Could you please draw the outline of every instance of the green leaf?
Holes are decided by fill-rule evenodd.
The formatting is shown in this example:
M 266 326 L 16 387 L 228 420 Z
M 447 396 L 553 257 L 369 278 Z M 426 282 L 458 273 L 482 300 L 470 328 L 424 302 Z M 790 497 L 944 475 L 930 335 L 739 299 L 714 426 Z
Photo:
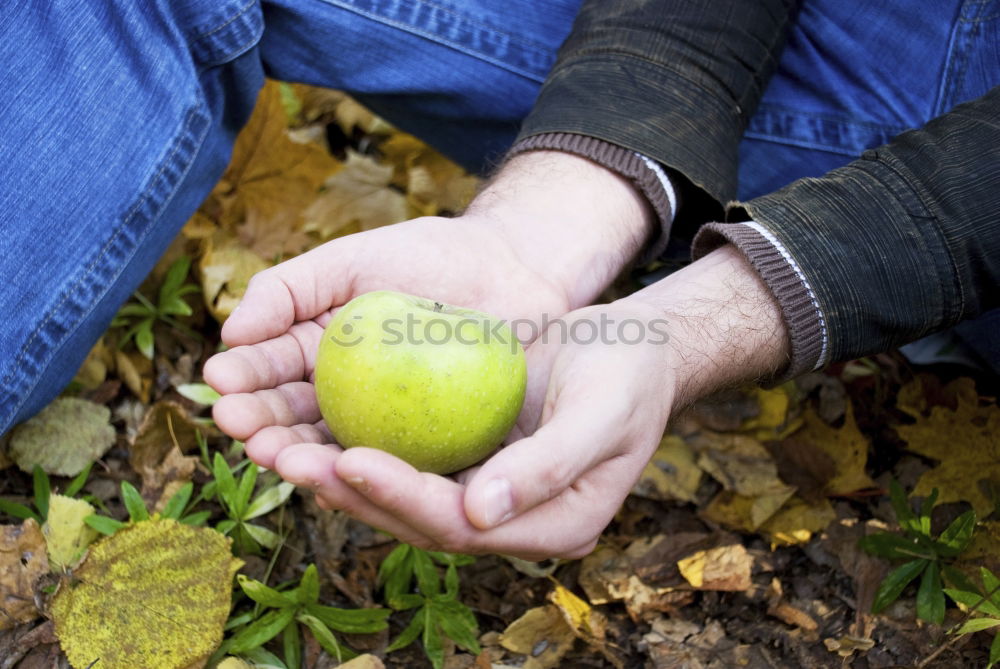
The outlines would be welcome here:
M 282 482 L 267 489 L 257 496 L 245 511 L 243 517 L 244 520 L 249 520 L 268 513 L 287 501 L 295 488 L 294 484 L 287 482 Z
M 49 501 L 51 493 L 51 486 L 49 478 L 42 468 L 37 464 L 32 468 L 33 481 L 34 503 L 42 519 L 47 518 L 49 509 Z
M 240 519 L 240 514 L 237 512 L 236 503 L 238 499 L 236 481 L 228 464 L 225 460 L 221 453 L 216 452 L 214 456 L 212 471 L 217 485 L 217 492 L 221 502 L 232 519 Z
M 446 588 L 445 594 L 449 597 L 453 598 L 457 597 L 459 586 L 459 578 L 456 566 L 453 564 L 449 564 L 446 570 L 445 584 Z
M 426 620 L 425 609 L 421 609 L 416 612 L 408 625 L 392 643 L 387 647 L 385 652 L 388 653 L 406 647 L 416 639 L 422 633 Z
M 941 555 L 947 557 L 954 557 L 958 555 L 967 547 L 973 536 L 977 519 L 974 510 L 969 510 L 959 516 L 942 532 L 935 545 Z
M 996 634 L 990 648 L 988 669 L 996 662 L 1000 661 L 1000 634 Z
M 193 493 L 194 485 L 189 481 L 180 487 L 168 501 L 161 512 L 161 516 L 176 519 L 180 519 Z
M 320 620 L 329 628 L 340 632 L 352 634 L 367 634 L 377 632 L 387 627 L 387 619 L 392 611 L 381 608 L 361 609 L 344 609 L 317 604 L 308 604 L 304 607 L 308 614 Z
M 917 559 L 906 563 L 895 569 L 882 581 L 876 593 L 872 607 L 872 613 L 879 613 L 898 598 L 905 587 L 923 571 L 928 564 L 927 560 Z
M 428 553 L 422 550 L 414 548 L 414 571 L 420 593 L 427 597 L 439 594 L 440 590 L 440 578 L 437 569 Z
M 283 631 L 283 651 L 285 662 L 287 666 L 297 668 L 302 666 L 302 650 L 301 639 L 298 627 L 294 621 L 286 626 Z
M 265 649 L 261 648 L 256 648 L 241 654 L 242 656 L 253 664 L 255 669 L 289 669 L 281 659 Z M 299 669 L 297 666 L 291 669 Z
M 78 474 L 70 482 L 63 494 L 68 497 L 71 497 L 77 494 L 83 487 L 86 483 L 92 468 L 94 462 L 91 462 Z
M 923 555 L 914 539 L 887 532 L 881 532 L 863 537 L 859 540 L 859 546 L 870 554 L 890 559 L 911 559 L 915 557 L 923 557 L 930 559 L 933 555 Z
M 899 483 L 894 478 L 889 483 L 890 500 L 893 508 L 896 515 L 897 521 L 901 528 L 907 531 L 919 532 L 919 523 L 913 513 L 905 493 Z
M 387 600 L 387 602 L 394 610 L 401 611 L 407 610 L 421 606 L 426 603 L 426 598 L 418 594 L 403 594 Z
M 953 633 L 960 635 L 977 632 L 995 627 L 1000 626 L 1000 619 L 985 617 L 969 619 Z
M 191 261 L 190 257 L 183 255 L 173 262 L 168 270 L 160 287 L 158 298 L 158 303 L 162 306 L 166 300 L 177 294 L 188 274 L 190 269 Z
M 215 529 L 222 534 L 227 535 L 237 526 L 237 522 L 231 519 L 227 519 L 222 521 L 217 524 Z
M 1000 617 L 1000 607 L 985 599 L 981 593 L 954 589 L 944 589 L 944 592 L 954 601 L 967 607 L 991 616 Z
M 140 522 L 149 518 L 149 514 L 144 502 L 140 494 L 132 484 L 126 481 L 122 481 L 121 486 L 121 498 L 128 512 L 132 522 Z
M 281 536 L 271 530 L 255 524 L 245 523 L 240 525 L 244 531 L 255 541 L 266 548 L 272 550 L 277 547 L 281 540 Z
M 147 317 L 155 315 L 149 308 L 144 305 L 130 302 L 119 309 L 116 315 L 116 319 L 126 319 L 130 317 Z
M 231 617 L 227 620 L 225 625 L 224 630 L 228 632 L 236 628 L 241 627 L 252 622 L 255 616 L 254 611 L 247 611 L 239 615 Z
M 445 634 L 462 648 L 476 654 L 481 652 L 477 639 L 478 633 L 478 625 L 474 615 L 468 607 L 454 599 L 434 600 L 433 607 L 438 623 Z
M 127 524 L 112 518 L 95 514 L 84 519 L 84 522 L 89 526 L 102 534 L 110 536 L 119 530 L 127 526 Z
M 318 571 L 315 564 L 309 564 L 305 571 L 296 590 L 296 601 L 302 604 L 318 603 L 320 587 L 318 576 Z
M 1000 604 L 1000 580 L 988 569 L 984 567 L 980 567 L 980 573 L 986 593 L 993 593 L 990 597 L 991 601 Z
M 413 572 L 414 554 L 415 549 L 406 544 L 399 544 L 381 563 L 378 574 L 378 582 L 384 585 L 385 600 L 390 603 L 403 595 L 408 594 Z
M 273 609 L 265 613 L 256 621 L 236 634 L 232 639 L 231 652 L 236 653 L 242 653 L 262 645 L 277 636 L 294 619 L 296 611 L 294 607 Z
M 208 385 L 203 383 L 194 383 L 190 384 L 182 384 L 175 387 L 175 390 L 184 397 L 194 402 L 207 406 L 212 406 L 221 398 L 220 394 Z
M 165 300 L 159 307 L 160 314 L 179 316 L 184 317 L 191 316 L 193 312 L 190 306 L 179 295 L 172 295 Z
M 255 487 L 259 472 L 259 468 L 255 463 L 251 463 L 239 479 L 234 506 L 235 517 L 243 520 L 247 520 L 246 515 L 247 508 Z
M 930 537 L 931 532 L 931 516 L 933 509 L 939 495 L 939 490 L 935 487 L 929 496 L 922 501 L 920 507 L 919 530 L 922 535 Z
M 425 653 L 430 660 L 434 669 L 442 669 L 444 661 L 444 646 L 441 633 L 434 621 L 430 619 L 424 623 L 422 638 Z M 427 614 L 430 618 L 429 610 Z
M 179 519 L 179 522 L 191 526 L 204 526 L 212 513 L 209 511 L 199 511 L 187 515 Z
M 940 578 L 939 568 L 937 562 L 929 562 L 923 572 L 917 596 L 917 614 L 920 619 L 939 625 L 943 622 L 945 610 L 945 600 Z
M 0 511 L 16 518 L 24 519 L 33 518 L 40 524 L 44 523 L 44 519 L 40 517 L 37 513 L 25 505 L 7 500 L 0 499 Z
M 142 355 L 148 359 L 152 360 L 154 353 L 154 336 L 152 330 L 154 322 L 152 318 L 147 318 L 138 323 L 135 330 L 135 340 L 136 346 Z
M 978 588 L 965 574 L 951 566 L 942 563 L 941 568 L 942 581 L 959 590 L 963 590 L 971 592 L 977 592 Z
M 297 604 L 293 598 L 270 587 L 259 581 L 248 577 L 243 574 L 237 574 L 237 581 L 243 592 L 254 601 L 266 606 L 274 608 L 294 607 Z
M 346 647 L 340 644 L 332 633 L 322 621 L 308 614 L 300 614 L 297 619 L 309 628 L 314 637 L 321 647 L 340 662 L 356 657 L 358 655 Z

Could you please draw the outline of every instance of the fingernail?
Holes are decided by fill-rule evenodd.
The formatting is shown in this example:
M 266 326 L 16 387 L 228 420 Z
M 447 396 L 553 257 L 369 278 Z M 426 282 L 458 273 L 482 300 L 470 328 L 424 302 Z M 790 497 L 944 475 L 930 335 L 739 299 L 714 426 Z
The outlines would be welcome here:
M 490 480 L 485 489 L 485 519 L 488 526 L 493 527 L 507 521 L 513 514 L 513 508 L 512 489 L 510 484 L 506 479 L 498 478 Z
M 363 477 L 357 476 L 349 477 L 345 479 L 346 482 L 361 493 L 366 494 L 370 491 L 370 487 L 367 481 Z

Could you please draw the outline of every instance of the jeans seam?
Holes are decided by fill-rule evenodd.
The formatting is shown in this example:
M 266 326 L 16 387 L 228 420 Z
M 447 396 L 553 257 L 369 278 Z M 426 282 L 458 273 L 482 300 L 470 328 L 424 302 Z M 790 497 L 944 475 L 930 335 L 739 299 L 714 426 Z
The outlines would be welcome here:
M 200 40 L 221 31 L 231 24 L 239 19 L 249 11 L 257 4 L 259 0 L 249 0 L 246 4 L 241 7 L 238 12 L 219 25 L 203 32 L 195 33 L 190 39 L 194 41 Z
M 198 105 L 189 111 L 174 145 L 150 179 L 149 183 L 123 217 L 122 221 L 84 270 L 71 285 L 63 293 L 57 304 L 53 306 L 34 330 L 18 354 L 10 371 L 0 384 L 0 388 L 7 388 L 14 397 L 13 380 L 25 357 L 32 345 L 70 297 L 92 274 L 106 256 L 113 245 L 122 235 L 129 225 L 130 221 L 147 201 L 158 186 L 157 181 L 168 169 L 184 145 L 183 138 L 190 130 L 193 123 L 201 114 L 202 106 Z M 25 388 L 20 402 L 12 407 L 9 416 L 14 416 L 25 400 L 39 383 L 43 375 L 38 374 L 30 387 Z M 67 331 L 72 332 L 94 308 L 100 297 L 96 297 L 92 302 L 88 310 L 76 317 L 74 325 L 67 326 Z M 141 230 L 140 237 L 144 237 L 157 219 L 154 215 Z M 61 342 L 47 353 L 49 360 L 61 348 L 68 336 L 63 337 Z M 161 211 L 163 206 L 172 197 L 170 193 L 158 207 Z M 138 245 L 138 241 L 132 250 L 132 256 Z M 102 294 L 107 292 L 107 285 Z M 0 414 L 0 420 L 5 418 Z
M 441 41 L 442 35 L 402 21 L 393 19 L 353 6 L 349 3 L 338 0 L 317 0 L 320 2 L 346 10 L 380 24 L 391 26 L 402 31 L 431 41 L 443 47 L 450 48 L 524 77 L 532 81 L 543 82 L 547 73 L 537 74 L 519 66 L 451 41 Z M 516 36 L 509 33 L 502 33 L 492 28 L 485 28 L 465 17 L 452 13 L 452 15 L 458 16 L 464 21 L 468 21 L 480 29 L 484 29 L 496 35 L 502 35 L 511 39 L 519 44 L 529 47 L 532 51 L 542 51 L 536 45 L 519 40 Z

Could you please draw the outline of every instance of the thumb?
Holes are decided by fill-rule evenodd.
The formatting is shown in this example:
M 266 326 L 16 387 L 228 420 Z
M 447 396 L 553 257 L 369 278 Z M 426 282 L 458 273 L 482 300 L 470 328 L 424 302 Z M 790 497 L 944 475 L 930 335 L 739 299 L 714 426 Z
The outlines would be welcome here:
M 350 254 L 346 248 L 350 241 L 346 238 L 329 242 L 306 253 L 254 275 L 249 282 L 243 298 L 224 324 L 221 333 L 224 343 L 230 347 L 253 344 L 284 334 L 295 322 L 312 319 L 335 306 L 340 306 L 349 299 L 353 281 L 348 270 Z
M 550 418 L 531 436 L 515 442 L 504 448 L 482 465 L 469 482 L 464 497 L 465 512 L 470 522 L 480 529 L 489 529 L 559 495 L 584 474 L 616 451 L 627 411 L 623 413 L 603 393 L 593 387 L 569 392 L 564 388 L 557 398 Z

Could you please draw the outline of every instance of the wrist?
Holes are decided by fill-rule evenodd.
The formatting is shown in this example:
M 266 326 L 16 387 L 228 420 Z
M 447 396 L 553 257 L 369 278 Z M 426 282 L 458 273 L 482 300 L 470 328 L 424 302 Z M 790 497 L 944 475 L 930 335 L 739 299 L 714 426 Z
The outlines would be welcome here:
M 558 151 L 533 151 L 513 157 L 468 208 L 466 214 L 498 230 L 524 264 L 562 287 L 571 309 L 588 304 L 629 264 L 648 241 L 654 229 L 654 216 L 644 196 L 625 179 L 587 159 Z
M 673 409 L 678 408 L 722 388 L 753 381 L 772 374 L 787 364 L 790 350 L 788 333 L 776 300 L 754 269 L 735 247 L 727 245 L 715 250 L 694 263 L 656 283 L 623 299 L 654 307 L 665 323 L 668 340 L 662 351 L 664 363 L 674 378 Z

